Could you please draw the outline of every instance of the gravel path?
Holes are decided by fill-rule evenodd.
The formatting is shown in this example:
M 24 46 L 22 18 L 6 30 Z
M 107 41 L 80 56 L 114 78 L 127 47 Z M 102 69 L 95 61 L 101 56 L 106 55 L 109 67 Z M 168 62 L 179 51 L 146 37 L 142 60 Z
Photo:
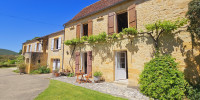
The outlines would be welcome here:
M 111 94 L 111 95 L 120 97 L 127 98 L 130 100 L 149 100 L 149 98 L 140 93 L 138 90 L 134 89 L 121 86 L 117 85 L 114 83 L 102 82 L 104 83 L 81 83 L 83 84 L 76 83 L 76 78 L 74 77 L 69 77 L 61 76 L 63 77 L 51 78 L 53 79 L 68 83 L 78 86 L 84 87 L 90 89 L 98 91 L 104 93 Z

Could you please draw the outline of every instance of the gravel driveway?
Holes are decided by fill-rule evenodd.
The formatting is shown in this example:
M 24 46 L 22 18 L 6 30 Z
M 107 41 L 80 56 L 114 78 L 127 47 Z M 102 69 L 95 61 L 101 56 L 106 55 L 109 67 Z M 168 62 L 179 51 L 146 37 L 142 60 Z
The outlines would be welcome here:
M 11 71 L 14 69 L 0 69 L 0 100 L 33 100 L 34 98 L 48 87 L 50 78 L 51 76 L 50 74 L 40 75 L 20 75 Z
M 84 83 L 80 84 L 76 82 L 76 78 L 74 77 L 69 77 L 61 76 L 63 77 L 51 78 L 53 79 L 61 81 L 72 84 L 74 85 L 83 87 L 94 90 L 104 93 L 109 94 L 120 97 L 127 98 L 130 100 L 149 100 L 149 98 L 140 93 L 138 90 L 131 88 L 124 87 L 119 85 L 117 85 L 113 83 L 104 82 L 102 83 Z

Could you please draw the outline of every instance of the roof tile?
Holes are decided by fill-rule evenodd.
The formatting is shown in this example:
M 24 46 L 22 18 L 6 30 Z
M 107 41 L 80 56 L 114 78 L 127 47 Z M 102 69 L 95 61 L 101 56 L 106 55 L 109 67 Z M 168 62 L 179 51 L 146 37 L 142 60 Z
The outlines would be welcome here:
M 125 0 L 101 0 L 91 5 L 86 7 L 80 11 L 77 15 L 68 22 L 66 24 L 79 19 L 83 17 L 85 17 L 91 14 L 99 11 L 106 8 L 121 2 L 123 1 L 127 1 Z

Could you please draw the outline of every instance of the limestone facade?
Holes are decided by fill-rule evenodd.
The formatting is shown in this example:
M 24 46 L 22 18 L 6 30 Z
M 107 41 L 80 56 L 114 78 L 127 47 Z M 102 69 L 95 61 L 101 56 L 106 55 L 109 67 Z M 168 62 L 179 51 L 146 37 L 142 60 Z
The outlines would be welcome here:
M 85 52 L 92 51 L 92 72 L 99 71 L 103 72 L 103 77 L 106 81 L 111 82 L 115 81 L 115 55 L 117 51 L 127 51 L 128 79 L 130 86 L 138 86 L 139 75 L 142 71 L 144 67 L 144 64 L 152 59 L 154 55 L 154 47 L 152 39 L 147 35 L 139 35 L 131 38 L 126 38 L 112 42 L 102 43 L 96 43 L 92 44 L 86 43 L 81 45 L 77 45 L 74 52 Z M 89 16 L 73 22 L 65 25 L 65 40 L 70 40 L 76 38 L 76 29 L 77 24 L 82 24 L 87 23 L 87 21 L 92 19 L 93 25 L 92 35 L 97 35 L 102 32 L 108 33 L 108 13 L 114 12 L 117 14 L 122 12 L 127 11 L 128 7 L 136 3 L 137 21 L 137 30 L 144 30 L 145 25 L 154 22 L 158 20 L 175 20 L 178 18 L 184 18 L 188 8 L 188 4 L 191 0 L 128 0 L 123 3 L 104 10 Z M 199 82 L 200 77 L 199 76 L 199 65 L 200 60 L 199 49 L 199 44 L 193 48 L 190 33 L 185 31 L 177 34 L 171 35 L 167 35 L 162 37 L 160 42 L 161 52 L 165 54 L 169 54 L 173 56 L 179 64 L 179 69 L 185 73 L 187 79 L 191 80 L 191 82 L 195 83 Z M 64 46 L 64 69 L 71 69 L 71 66 L 75 71 L 75 54 L 73 51 L 74 46 Z M 115 33 L 116 31 L 116 22 L 115 20 Z M 186 30 L 185 28 L 180 30 Z M 116 21 L 116 15 L 115 18 Z M 98 18 L 101 17 L 101 19 Z

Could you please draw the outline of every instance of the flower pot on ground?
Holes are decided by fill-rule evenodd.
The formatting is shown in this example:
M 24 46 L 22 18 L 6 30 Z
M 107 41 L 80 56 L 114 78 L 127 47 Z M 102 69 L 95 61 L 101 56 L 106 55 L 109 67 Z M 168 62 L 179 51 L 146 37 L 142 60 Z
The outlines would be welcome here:
M 96 72 L 95 72 L 93 76 L 94 76 L 94 82 L 97 82 L 95 83 L 99 82 L 102 75 L 102 72 L 98 71 Z
M 26 64 L 24 63 L 20 63 L 18 66 L 18 67 L 20 74 L 25 73 Z
M 59 77 L 60 76 L 59 69 L 55 69 L 53 72 L 55 77 Z

